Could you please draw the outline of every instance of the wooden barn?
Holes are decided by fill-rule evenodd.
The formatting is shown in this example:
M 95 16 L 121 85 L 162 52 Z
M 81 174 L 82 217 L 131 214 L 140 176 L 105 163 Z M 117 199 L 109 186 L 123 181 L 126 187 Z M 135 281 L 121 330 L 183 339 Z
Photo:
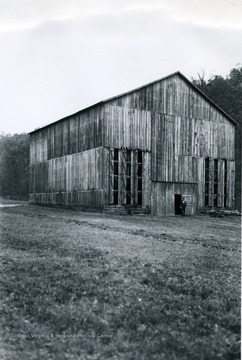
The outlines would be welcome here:
M 233 208 L 235 175 L 235 153 L 234 144 L 236 123 L 223 111 L 210 100 L 186 78 L 179 71 L 166 77 L 123 94 L 98 103 L 30 133 L 30 202 L 47 205 L 76 206 L 83 210 L 115 211 L 122 212 L 134 209 L 160 215 L 171 214 L 180 214 L 180 200 L 183 195 L 187 201 L 187 213 L 193 215 L 201 208 Z

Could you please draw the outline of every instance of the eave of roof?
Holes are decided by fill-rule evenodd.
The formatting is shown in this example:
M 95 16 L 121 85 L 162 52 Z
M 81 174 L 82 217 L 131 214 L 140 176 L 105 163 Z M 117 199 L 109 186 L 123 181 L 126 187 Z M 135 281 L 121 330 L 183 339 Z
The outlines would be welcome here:
M 48 127 L 52 125 L 77 115 L 83 112 L 95 107 L 116 99 L 123 96 L 127 95 L 131 93 L 149 86 L 174 76 L 179 76 L 190 86 L 191 86 L 204 98 L 216 108 L 225 116 L 235 125 L 239 124 L 232 118 L 223 110 L 215 103 L 209 98 L 197 87 L 189 80 L 179 71 L 178 71 L 164 77 L 146 84 L 131 90 L 104 100 L 96 103 L 78 111 L 65 117 L 53 122 L 49 124 L 29 132 L 29 134 L 39 131 Z

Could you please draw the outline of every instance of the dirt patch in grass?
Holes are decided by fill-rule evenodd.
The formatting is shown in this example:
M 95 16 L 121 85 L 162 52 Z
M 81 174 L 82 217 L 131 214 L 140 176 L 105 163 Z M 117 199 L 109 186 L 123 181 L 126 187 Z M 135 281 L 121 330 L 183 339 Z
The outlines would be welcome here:
M 190 218 L 138 216 L 129 217 L 86 214 L 58 209 L 51 209 L 32 206 L 0 209 L 1 228 L 1 279 L 0 283 L 2 298 L 0 311 L 2 322 L 0 330 L 2 341 L 1 359 L 93 359 L 238 359 L 240 350 L 240 218 L 215 219 L 205 216 Z

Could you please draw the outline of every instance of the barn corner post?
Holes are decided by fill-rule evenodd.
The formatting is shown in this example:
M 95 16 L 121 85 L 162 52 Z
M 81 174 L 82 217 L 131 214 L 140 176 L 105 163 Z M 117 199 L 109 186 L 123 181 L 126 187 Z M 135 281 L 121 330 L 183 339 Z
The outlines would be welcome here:
M 42 128 L 30 133 L 30 174 L 29 201 L 35 203 L 66 206 L 77 206 L 83 210 L 93 209 L 101 211 L 108 209 L 112 211 L 147 211 L 157 215 L 179 215 L 179 200 L 183 195 L 187 201 L 187 214 L 195 215 L 199 209 L 210 208 L 231 208 L 234 204 L 235 168 L 234 157 L 234 133 L 235 122 L 195 87 L 181 73 L 177 72 L 166 77 L 110 99 L 101 102 Z

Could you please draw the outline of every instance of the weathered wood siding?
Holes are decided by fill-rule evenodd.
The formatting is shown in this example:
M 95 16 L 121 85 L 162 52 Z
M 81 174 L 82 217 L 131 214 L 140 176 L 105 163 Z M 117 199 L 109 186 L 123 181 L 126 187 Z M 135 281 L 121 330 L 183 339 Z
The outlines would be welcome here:
M 151 213 L 159 215 L 173 215 L 175 212 L 175 194 L 191 195 L 191 215 L 196 214 L 197 208 L 197 184 L 184 184 L 180 183 L 180 184 L 156 182 L 152 182 L 151 187 Z
M 138 149 L 145 151 L 151 151 L 151 113 L 147 111 L 118 106 L 107 103 L 104 107 L 103 135 L 103 146 L 115 148 L 127 148 L 131 150 Z
M 230 122 L 224 123 L 214 122 L 205 120 L 193 119 L 161 114 L 152 114 L 152 180 L 157 181 L 195 183 L 199 180 L 197 169 L 198 163 L 198 159 L 207 157 L 212 158 L 234 160 L 234 127 Z
M 229 120 L 210 102 L 203 95 L 187 82 L 180 75 L 176 74 L 141 88 L 132 91 L 119 97 L 109 100 L 107 104 L 116 105 L 125 108 L 129 108 L 143 110 L 160 114 L 179 116 L 185 118 L 189 118 L 227 123 Z
M 195 90 L 179 78 L 176 79 L 177 88 L 176 105 L 175 103 L 176 115 L 172 115 L 168 110 L 168 114 L 153 114 L 152 119 L 152 156 L 152 180 L 171 183 L 189 184 L 197 184 L 197 193 L 195 193 L 191 187 L 191 194 L 197 198 L 196 206 L 200 208 L 205 206 L 205 158 L 208 157 L 210 162 L 209 187 L 209 206 L 214 207 L 214 159 L 218 159 L 218 193 L 217 206 L 224 207 L 224 184 L 223 180 L 224 174 L 224 159 L 228 160 L 227 195 L 227 207 L 233 207 L 234 197 L 234 181 L 235 177 L 234 168 L 234 162 L 235 150 L 234 145 L 235 127 L 229 120 Z M 166 200 L 167 210 L 168 214 L 173 205 L 174 200 L 171 195 Z
M 103 193 L 103 170 L 104 152 L 102 147 L 89 150 L 83 152 L 35 163 L 30 165 L 30 201 L 40 203 L 51 204 L 100 206 L 104 204 Z
M 102 138 L 103 140 L 102 132 L 103 128 L 102 124 L 103 118 L 103 107 L 97 106 L 75 115 L 71 116 L 58 122 L 52 124 L 31 134 L 30 143 L 30 163 L 48 160 L 96 148 L 102 146 Z
M 112 174 L 110 170 L 110 159 L 113 149 L 101 147 L 100 148 L 92 149 L 79 153 L 72 154 L 57 158 L 34 163 L 30 165 L 30 202 L 53 205 L 91 206 L 95 207 L 112 204 Z M 151 169 L 150 152 L 143 152 L 142 197 L 142 207 L 150 207 L 151 175 Z M 125 169 L 125 159 L 126 150 L 120 148 L 119 153 L 119 181 L 120 185 L 119 192 L 119 205 L 126 205 L 125 188 L 125 180 L 126 176 Z M 137 181 L 136 177 L 137 167 L 135 163 L 132 169 L 133 187 L 137 187 Z M 132 200 L 131 206 L 137 204 L 137 198 Z M 137 196 L 137 192 L 133 189 L 133 193 Z
M 177 74 L 121 96 L 96 105 L 32 133 L 30 143 L 30 170 L 31 174 L 30 185 L 31 201 L 44 203 L 101 206 L 112 203 L 112 175 L 110 171 L 110 150 L 119 149 L 120 176 L 119 203 L 125 205 L 126 201 L 125 155 L 127 150 L 135 151 L 142 151 L 145 176 L 142 180 L 142 189 L 149 189 L 142 192 L 142 206 L 151 206 L 153 213 L 174 214 L 174 193 L 185 193 L 192 198 L 191 210 L 195 214 L 196 208 L 205 206 L 205 158 L 209 158 L 209 193 L 208 206 L 214 206 L 214 160 L 218 161 L 218 187 L 217 206 L 224 206 L 224 179 L 225 159 L 227 166 L 227 207 L 233 207 L 235 173 L 234 168 L 234 144 L 235 126 L 230 120 L 180 75 Z M 135 186 L 135 170 L 132 170 L 132 186 Z M 161 204 L 166 208 L 161 211 Z
M 115 99 L 109 101 L 110 104 L 116 105 L 121 107 L 137 109 L 144 110 L 152 112 L 169 114 L 171 115 L 176 114 L 176 108 L 175 108 L 177 92 L 176 89 L 176 77 L 171 77 L 158 82 L 152 84 L 137 90 L 135 90 L 127 94 Z
M 210 158 L 210 179 L 209 206 L 213 206 L 214 202 L 213 185 L 213 159 L 218 159 L 219 168 L 218 197 L 218 206 L 223 206 L 223 189 L 224 159 L 228 159 L 228 177 L 227 184 L 228 190 L 227 207 L 233 207 L 233 187 L 235 175 L 233 168 L 235 152 L 234 145 L 235 128 L 234 124 L 201 94 L 180 76 L 176 75 L 129 93 L 121 97 L 111 100 L 109 104 L 117 107 L 124 108 L 122 111 L 141 114 L 145 111 L 150 118 L 151 130 L 150 140 L 151 148 L 151 181 L 172 184 L 190 184 L 196 185 L 196 193 L 192 187 L 193 195 L 197 198 L 196 206 L 201 207 L 205 205 L 205 194 L 204 161 L 206 157 Z M 166 195 L 167 214 L 173 208 L 174 197 Z M 168 191 L 165 185 L 156 188 L 152 185 L 152 195 L 155 190 L 159 195 L 159 191 Z M 151 206 L 156 214 L 156 206 Z M 166 197 L 165 194 L 157 196 Z

